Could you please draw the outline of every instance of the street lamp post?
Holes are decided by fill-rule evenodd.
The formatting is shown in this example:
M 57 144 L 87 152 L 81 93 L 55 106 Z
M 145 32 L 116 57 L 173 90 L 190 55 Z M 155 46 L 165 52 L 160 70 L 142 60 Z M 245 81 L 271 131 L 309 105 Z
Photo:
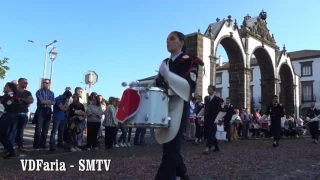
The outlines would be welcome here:
M 45 53 L 44 66 L 43 75 L 43 79 L 47 78 L 46 77 L 46 67 L 47 59 L 48 49 L 49 47 L 53 48 L 55 47 L 51 46 L 52 44 L 57 43 L 57 40 L 55 40 L 49 44 L 44 45 L 44 44 L 32 41 L 33 40 L 28 40 L 28 42 L 43 46 L 46 48 Z
M 53 48 L 49 53 L 51 61 L 51 65 L 50 80 L 50 90 L 52 86 L 52 78 L 53 70 L 54 60 L 56 59 L 58 52 L 56 51 L 56 47 L 53 47 Z

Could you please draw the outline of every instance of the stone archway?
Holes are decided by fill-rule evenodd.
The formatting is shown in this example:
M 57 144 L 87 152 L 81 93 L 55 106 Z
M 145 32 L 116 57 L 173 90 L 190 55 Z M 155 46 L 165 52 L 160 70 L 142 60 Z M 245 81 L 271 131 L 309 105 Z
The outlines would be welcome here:
M 261 81 L 260 87 L 261 89 L 261 102 L 260 100 L 261 106 L 261 113 L 265 113 L 266 110 L 268 105 L 271 101 L 273 95 L 275 95 L 275 74 L 272 62 L 272 60 L 267 50 L 266 50 L 262 47 L 256 47 L 258 48 L 254 49 L 252 54 L 255 56 L 259 66 L 261 77 L 260 81 Z
M 288 64 L 287 63 L 283 63 L 285 64 L 282 64 L 279 70 L 280 84 L 280 90 L 279 95 L 280 103 L 282 103 L 283 104 L 286 111 L 286 114 L 294 114 L 295 112 L 295 101 L 294 103 L 295 97 L 295 86 L 293 82 L 294 82 L 294 77 L 292 76 L 292 72 Z
M 229 97 L 231 101 L 236 108 L 245 108 L 246 100 L 245 90 L 246 78 L 249 72 L 246 70 L 244 60 L 240 46 L 237 42 L 237 41 L 230 37 L 230 36 L 226 36 L 221 38 L 219 43 L 216 44 L 221 44 L 225 50 L 227 54 L 229 62 L 229 68 L 228 72 L 229 76 Z M 217 46 L 214 52 L 216 53 L 217 51 Z

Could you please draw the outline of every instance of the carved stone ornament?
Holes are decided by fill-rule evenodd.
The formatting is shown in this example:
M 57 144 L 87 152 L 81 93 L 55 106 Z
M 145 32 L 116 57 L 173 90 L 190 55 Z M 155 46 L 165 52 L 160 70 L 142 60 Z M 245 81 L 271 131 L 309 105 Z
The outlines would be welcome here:
M 229 14 L 227 21 L 227 27 L 230 27 L 232 24 L 232 18 L 231 20 L 232 16 L 230 15 Z
M 238 29 L 238 26 L 236 18 L 234 24 L 234 29 Z
M 269 30 L 267 26 L 266 17 L 267 19 L 267 13 L 262 10 L 262 11 L 256 21 L 251 27 L 247 27 L 248 28 L 243 27 L 243 30 L 250 34 L 251 35 L 262 40 L 263 41 L 274 46 L 276 46 L 276 43 L 273 35 L 271 35 Z M 246 21 L 247 20 L 251 18 L 248 14 L 245 18 L 244 16 L 244 21 L 243 26 L 245 25 L 247 26 Z

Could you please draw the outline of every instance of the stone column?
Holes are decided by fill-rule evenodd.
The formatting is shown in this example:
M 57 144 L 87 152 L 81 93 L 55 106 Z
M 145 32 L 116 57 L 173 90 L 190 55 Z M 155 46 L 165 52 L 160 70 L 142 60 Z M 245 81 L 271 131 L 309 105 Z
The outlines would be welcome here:
M 217 58 L 211 55 L 210 57 L 209 55 L 210 61 L 210 83 L 211 85 L 215 85 L 216 81 L 215 83 L 216 79 L 216 62 Z
M 232 65 L 228 72 L 229 72 L 229 85 L 230 83 L 229 90 L 229 96 L 235 108 L 241 109 L 243 108 L 250 107 L 251 102 L 249 101 L 251 100 L 247 100 L 248 96 L 250 99 L 250 76 L 247 75 L 252 73 L 249 72 L 252 70 L 243 68 L 232 69 L 237 66 L 236 65 Z
M 280 86 L 281 80 L 280 79 L 276 79 L 275 77 L 274 81 L 276 90 L 275 88 L 275 94 L 273 95 L 277 95 L 280 96 L 280 94 L 279 94 L 281 91 L 281 84 Z
M 251 108 L 251 95 L 252 91 L 251 93 L 250 82 L 252 73 L 251 69 L 247 68 L 245 68 L 244 71 L 245 79 L 246 79 L 244 88 L 245 90 L 245 98 L 246 96 L 245 100 L 246 102 L 245 101 L 245 105 L 247 108 Z
M 264 78 L 265 79 L 260 79 L 261 81 L 261 112 L 264 114 L 266 112 L 268 104 L 272 101 L 273 95 L 275 95 L 276 84 L 275 83 L 276 79 Z

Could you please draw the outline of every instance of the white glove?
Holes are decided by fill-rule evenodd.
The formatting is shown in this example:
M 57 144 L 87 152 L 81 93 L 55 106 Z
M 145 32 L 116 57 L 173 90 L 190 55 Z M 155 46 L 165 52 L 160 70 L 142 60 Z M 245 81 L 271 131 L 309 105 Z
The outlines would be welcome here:
M 137 81 L 133 81 L 129 84 L 130 88 L 135 87 L 137 87 L 139 85 Z
M 214 123 L 217 124 L 218 124 L 218 120 L 215 120 Z
M 168 75 L 169 71 L 169 69 L 165 61 L 164 60 L 160 66 L 159 71 L 159 73 L 164 77 L 166 77 Z

